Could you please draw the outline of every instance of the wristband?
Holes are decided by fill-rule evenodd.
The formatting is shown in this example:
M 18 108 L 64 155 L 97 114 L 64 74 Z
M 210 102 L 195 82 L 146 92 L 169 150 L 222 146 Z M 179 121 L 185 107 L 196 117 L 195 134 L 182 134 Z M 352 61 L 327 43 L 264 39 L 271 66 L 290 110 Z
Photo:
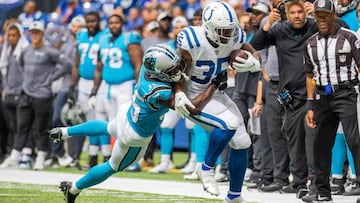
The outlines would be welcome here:
M 306 110 L 313 110 L 314 109 L 313 106 L 313 98 L 308 98 L 306 104 Z

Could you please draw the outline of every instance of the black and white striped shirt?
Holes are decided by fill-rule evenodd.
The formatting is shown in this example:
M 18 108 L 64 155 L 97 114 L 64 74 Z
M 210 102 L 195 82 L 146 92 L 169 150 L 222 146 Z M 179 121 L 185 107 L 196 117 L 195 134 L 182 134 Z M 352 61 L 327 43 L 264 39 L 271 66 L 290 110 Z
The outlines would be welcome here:
M 305 71 L 308 73 L 313 73 L 316 84 L 321 86 L 332 85 L 337 85 L 346 81 L 357 80 L 358 78 L 358 69 L 360 66 L 360 40 L 356 33 L 348 29 L 338 26 L 336 32 L 328 37 L 324 37 L 317 33 L 310 37 L 307 41 L 305 48 Z

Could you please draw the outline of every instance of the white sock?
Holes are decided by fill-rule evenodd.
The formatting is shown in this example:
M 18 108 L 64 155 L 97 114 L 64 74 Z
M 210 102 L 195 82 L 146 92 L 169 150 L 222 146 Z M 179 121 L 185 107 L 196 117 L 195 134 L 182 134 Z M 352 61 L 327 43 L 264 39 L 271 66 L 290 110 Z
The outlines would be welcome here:
M 166 154 L 162 154 L 161 157 L 160 164 L 164 164 L 168 165 L 170 162 L 170 155 Z
M 68 127 L 61 127 L 60 129 L 62 133 L 62 140 L 64 140 L 72 136 L 69 136 L 68 131 Z
M 10 159 L 13 160 L 17 160 L 17 161 L 21 159 L 21 153 L 18 151 L 14 149 L 13 148 L 10 155 Z
M 189 162 L 196 162 L 196 153 L 191 153 L 190 156 Z
M 76 186 L 75 182 L 73 182 L 71 187 L 69 191 L 70 193 L 75 195 L 76 194 L 80 193 L 82 191 L 80 190 L 79 190 Z
M 24 148 L 23 148 L 21 153 L 27 155 L 29 155 L 29 157 L 32 153 L 32 149 L 27 147 L 26 147 Z
M 89 148 L 89 155 L 92 156 L 96 156 L 98 154 L 99 150 L 99 146 L 97 145 L 90 145 Z
M 104 145 L 103 146 L 102 144 L 101 149 L 103 156 L 110 156 L 111 154 L 111 146 L 108 144 Z

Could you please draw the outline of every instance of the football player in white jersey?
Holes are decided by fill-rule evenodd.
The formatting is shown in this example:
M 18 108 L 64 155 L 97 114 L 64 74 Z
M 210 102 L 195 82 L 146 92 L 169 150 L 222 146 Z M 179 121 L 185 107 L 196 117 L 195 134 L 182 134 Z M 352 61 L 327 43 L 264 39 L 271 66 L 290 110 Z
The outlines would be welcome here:
M 247 166 L 247 158 L 248 148 L 251 143 L 249 135 L 247 134 L 243 119 L 239 110 L 234 102 L 225 94 L 221 91 L 215 91 L 212 97 L 199 114 L 191 114 L 193 106 L 189 99 L 192 99 L 208 87 L 218 75 L 226 75 L 226 71 L 229 65 L 229 57 L 234 50 L 243 49 L 249 55 L 247 59 L 236 57 L 231 67 L 239 72 L 244 71 L 260 71 L 260 55 L 256 52 L 252 46 L 246 43 L 246 35 L 239 25 L 237 16 L 233 8 L 226 3 L 217 1 L 210 3 L 204 8 L 202 16 L 203 26 L 191 26 L 183 29 L 177 38 L 178 53 L 185 61 L 187 69 L 188 80 L 183 83 L 178 83 L 176 87 L 175 104 L 176 112 L 180 115 L 188 118 L 211 132 L 209 143 L 209 147 L 204 161 L 201 168 L 198 173 L 203 185 L 205 191 L 213 195 L 219 195 L 219 190 L 214 176 L 215 174 L 214 169 L 217 159 L 227 144 L 229 144 L 231 148 L 229 155 L 228 163 L 230 175 L 230 187 L 224 202 L 245 202 L 241 196 L 241 190 L 245 173 Z M 227 85 L 219 85 L 218 90 L 225 89 Z M 223 83 L 226 84 L 226 78 Z

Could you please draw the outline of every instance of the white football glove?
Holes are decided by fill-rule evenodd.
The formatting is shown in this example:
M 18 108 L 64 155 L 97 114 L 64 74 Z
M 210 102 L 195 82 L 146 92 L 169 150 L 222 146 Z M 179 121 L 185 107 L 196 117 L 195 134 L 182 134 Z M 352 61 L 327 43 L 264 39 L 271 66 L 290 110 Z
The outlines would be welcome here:
M 249 58 L 245 59 L 244 59 L 238 56 L 235 57 L 235 61 L 231 64 L 231 67 L 238 72 L 246 72 L 248 71 L 253 72 L 257 72 L 261 71 L 261 66 L 259 60 L 256 59 L 250 52 L 246 51 L 245 52 Z
M 178 116 L 182 117 L 183 118 L 189 115 L 190 115 L 190 113 L 188 109 L 187 110 L 186 105 L 188 105 L 188 107 L 195 109 L 195 107 L 188 98 L 184 92 L 177 92 L 175 95 L 175 110 Z
M 91 109 L 95 109 L 96 103 L 96 96 L 90 96 L 88 102 L 88 104 Z

